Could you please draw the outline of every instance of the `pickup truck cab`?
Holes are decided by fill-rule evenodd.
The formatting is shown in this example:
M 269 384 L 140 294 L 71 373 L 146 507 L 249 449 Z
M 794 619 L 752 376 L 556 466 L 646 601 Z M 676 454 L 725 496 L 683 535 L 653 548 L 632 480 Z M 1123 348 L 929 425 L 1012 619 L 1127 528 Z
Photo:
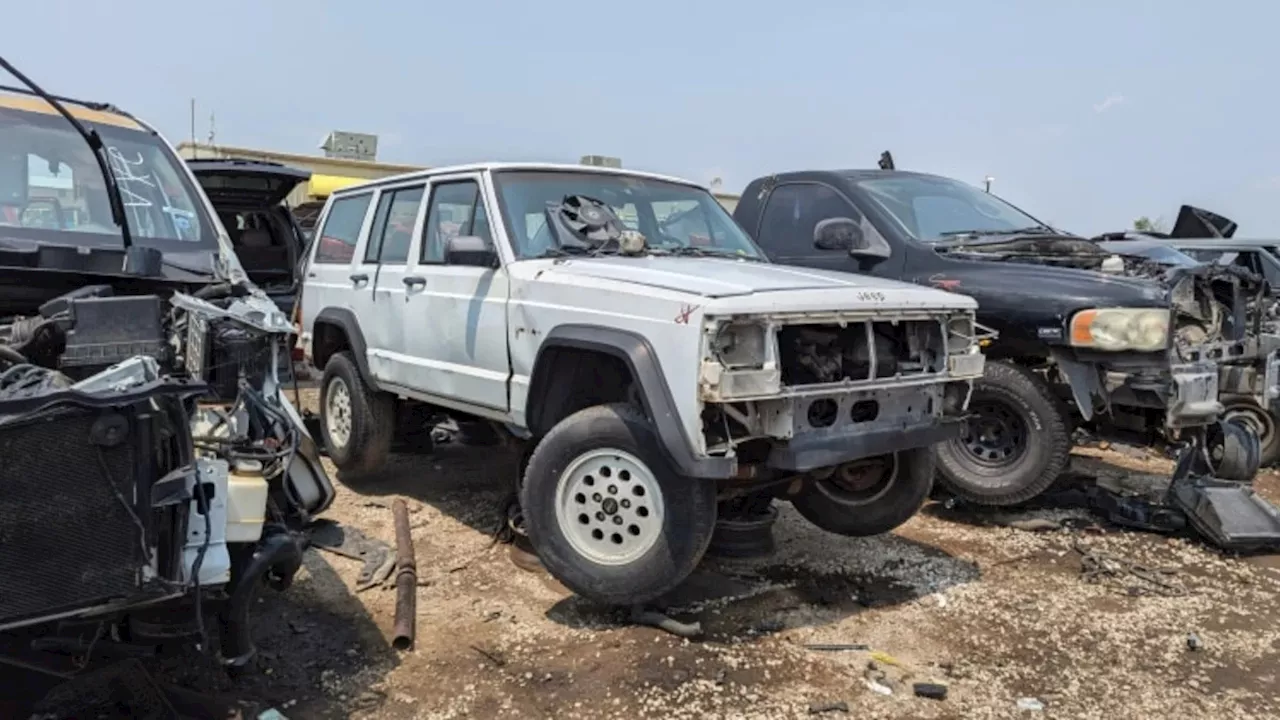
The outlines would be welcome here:
M 957 495 L 980 504 L 1007 505 L 1028 500 L 1048 488 L 1066 467 L 1075 425 L 1087 424 L 1106 437 L 1175 438 L 1216 423 L 1223 410 L 1218 391 L 1219 363 L 1248 356 L 1252 337 L 1246 321 L 1243 282 L 1237 274 L 1181 257 L 1171 264 L 1135 256 L 1052 228 L 995 196 L 949 178 L 889 169 L 794 172 L 765 176 L 748 184 L 733 215 L 776 263 L 901 280 L 971 295 L 979 302 L 978 322 L 999 334 L 985 350 L 989 361 L 972 399 L 973 420 L 960 436 L 938 447 L 940 477 Z M 1241 462 L 1219 468 L 1223 476 L 1253 476 L 1246 451 Z
M 974 301 L 961 295 L 877 278 L 772 265 L 706 189 L 680 179 L 612 169 L 534 164 L 483 164 L 413 173 L 342 190 L 331 197 L 319 221 L 302 293 L 302 332 L 309 356 L 323 372 L 320 425 L 331 457 L 347 478 L 376 470 L 404 425 L 441 412 L 463 421 L 485 420 L 526 450 L 518 496 L 530 539 L 547 569 L 576 593 L 606 602 L 635 603 L 655 598 L 684 579 L 708 547 L 721 501 L 746 495 L 783 496 L 820 527 L 846 535 L 885 533 L 911 516 L 929 493 L 934 466 L 929 446 L 958 432 L 965 402 L 983 363 L 973 324 Z

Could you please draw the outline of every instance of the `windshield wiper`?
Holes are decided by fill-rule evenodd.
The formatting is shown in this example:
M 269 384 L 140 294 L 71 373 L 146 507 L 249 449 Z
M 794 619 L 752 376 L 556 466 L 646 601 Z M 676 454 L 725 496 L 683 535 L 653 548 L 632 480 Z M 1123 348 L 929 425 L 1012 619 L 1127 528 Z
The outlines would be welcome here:
M 598 249 L 582 246 L 568 245 L 570 246 L 560 246 L 550 247 L 542 253 L 533 257 L 537 259 L 592 256 L 598 254 Z
M 129 230 L 123 200 L 114 174 L 111 170 L 105 155 L 104 143 L 96 130 L 89 130 L 76 118 L 71 114 L 59 100 L 42 89 L 5 59 L 0 56 L 0 66 L 28 87 L 62 115 L 74 128 L 90 147 L 104 179 L 113 218 L 121 230 L 122 244 L 126 251 L 126 263 L 128 259 L 128 252 L 132 246 L 132 239 Z
M 1021 228 L 998 230 L 964 230 L 950 231 L 939 233 L 939 237 L 984 236 L 997 236 L 1042 233 L 1051 233 L 1055 234 L 1059 231 L 1044 225 L 1037 225 Z
M 732 251 L 709 250 L 705 248 L 693 246 L 680 246 L 678 247 L 654 247 L 649 249 L 655 254 L 662 255 L 698 257 L 712 257 L 730 259 L 739 259 L 755 261 L 763 261 L 757 257 Z

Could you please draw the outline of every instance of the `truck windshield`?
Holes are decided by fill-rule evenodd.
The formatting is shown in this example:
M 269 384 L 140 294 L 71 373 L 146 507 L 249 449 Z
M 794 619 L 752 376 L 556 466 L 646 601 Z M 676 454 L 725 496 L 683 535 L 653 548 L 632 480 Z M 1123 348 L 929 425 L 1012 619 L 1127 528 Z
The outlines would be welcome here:
M 960 235 L 1002 234 L 1027 230 L 1050 230 L 1044 224 L 1001 199 L 967 184 L 946 178 L 915 175 L 902 175 L 859 181 L 858 185 L 914 238 L 928 242 L 936 242 Z
M 119 228 L 113 220 L 107 189 L 90 147 L 67 121 L 41 99 L 0 95 L 0 238 L 18 238 L 32 241 L 117 248 L 122 242 Z M 109 162 L 119 186 L 133 243 L 166 251 L 181 252 L 217 250 L 217 237 L 190 181 L 163 140 L 125 116 L 73 106 L 71 112 L 102 137 Z
M 707 255 L 721 255 L 762 259 L 762 253 L 710 193 L 694 187 L 642 177 L 591 172 L 539 171 L 504 171 L 494 175 L 502 213 L 518 258 L 540 257 L 555 250 L 557 241 L 552 228 L 547 227 L 546 212 L 549 204 L 559 204 L 566 196 L 581 195 L 596 199 L 609 205 L 624 225 L 643 234 L 651 250 L 677 252 L 690 248 Z

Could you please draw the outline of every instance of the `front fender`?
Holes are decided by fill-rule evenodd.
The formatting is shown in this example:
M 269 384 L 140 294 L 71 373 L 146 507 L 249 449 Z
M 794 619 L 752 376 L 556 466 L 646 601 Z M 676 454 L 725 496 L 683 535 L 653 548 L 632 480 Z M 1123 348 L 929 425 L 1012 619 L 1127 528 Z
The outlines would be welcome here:
M 549 332 L 539 348 L 531 378 L 526 417 L 531 428 L 541 427 L 539 416 L 542 396 L 547 392 L 551 367 L 543 361 L 548 349 L 570 348 L 604 353 L 617 358 L 625 364 L 637 385 L 644 411 L 654 424 L 660 440 L 670 459 L 683 476 L 703 478 L 730 478 L 736 471 L 735 459 L 699 456 L 694 451 L 694 445 L 686 433 L 656 353 L 645 338 L 633 332 L 610 327 L 577 324 L 559 326 Z

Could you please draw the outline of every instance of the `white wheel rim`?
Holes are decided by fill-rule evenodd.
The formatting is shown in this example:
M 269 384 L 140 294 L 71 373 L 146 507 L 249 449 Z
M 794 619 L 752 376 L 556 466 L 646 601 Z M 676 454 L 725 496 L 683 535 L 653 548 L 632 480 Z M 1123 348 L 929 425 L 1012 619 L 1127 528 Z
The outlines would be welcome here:
M 555 509 L 559 528 L 574 550 L 587 559 L 600 565 L 617 566 L 629 563 L 644 555 L 657 541 L 663 531 L 664 499 L 654 474 L 645 463 L 627 452 L 604 448 L 579 455 L 561 474 L 557 484 Z
M 326 429 L 330 440 L 340 447 L 345 447 L 351 437 L 352 419 L 350 392 L 346 383 L 342 379 L 334 377 L 330 382 L 326 392 L 325 407 L 326 411 L 325 416 Z

